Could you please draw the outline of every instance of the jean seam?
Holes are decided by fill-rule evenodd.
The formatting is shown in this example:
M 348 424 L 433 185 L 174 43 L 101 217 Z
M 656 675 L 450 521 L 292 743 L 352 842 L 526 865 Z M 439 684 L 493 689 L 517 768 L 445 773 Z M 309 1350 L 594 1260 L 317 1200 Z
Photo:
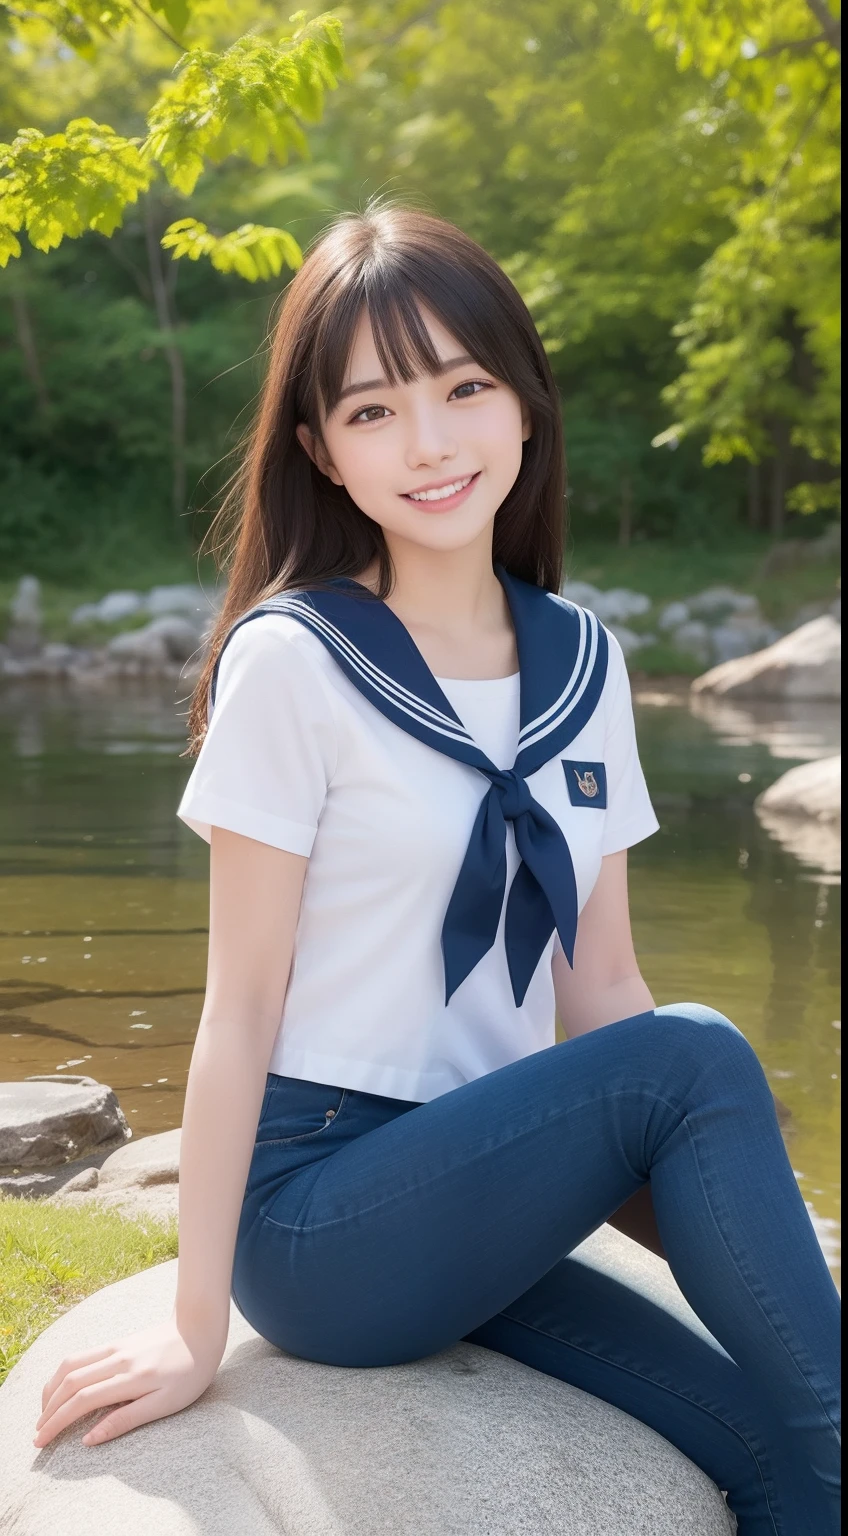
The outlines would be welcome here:
M 602 1354 L 571 1342 L 560 1339 L 557 1335 L 524 1320 L 512 1317 L 505 1309 L 501 1314 L 510 1322 L 535 1333 L 542 1337 L 550 1339 L 592 1359 L 613 1366 L 640 1381 L 647 1381 L 653 1386 L 693 1406 L 730 1431 L 745 1447 L 751 1456 L 760 1478 L 775 1536 L 780 1536 L 780 1528 L 775 1522 L 774 1510 L 768 1484 L 760 1463 L 759 1456 L 742 1432 L 722 1418 L 714 1411 L 674 1388 L 663 1385 L 646 1373 L 607 1359 Z
M 769 1316 L 746 1276 L 742 1265 L 733 1252 L 714 1213 L 712 1199 L 707 1190 L 699 1158 L 696 1140 L 685 1117 L 682 1124 L 686 1131 L 693 1153 L 696 1168 L 703 1192 L 706 1206 L 717 1234 L 731 1263 L 742 1281 L 745 1289 L 797 1374 L 817 1402 L 826 1422 L 839 1439 L 839 1434 L 824 1403 L 812 1382 L 803 1371 L 775 1323 Z
M 550 1121 L 539 1121 L 532 1126 L 526 1127 L 520 1132 L 504 1138 L 493 1146 L 487 1147 L 461 1165 L 465 1168 L 470 1168 L 477 1162 L 506 1146 L 511 1141 L 518 1141 L 547 1127 Z M 349 1221 L 350 1217 L 346 1214 L 318 1223 L 310 1223 L 304 1226 L 278 1222 L 268 1215 L 263 1218 L 281 1230 L 300 1235 L 305 1235 Z M 356 1216 L 364 1216 L 409 1196 L 409 1191 L 394 1191 L 370 1206 L 357 1208 Z M 573 1115 L 577 1111 L 608 1095 L 598 1094 L 586 1098 L 576 1105 L 570 1104 L 557 1111 L 557 1116 Z M 680 1108 L 654 1094 L 653 1103 L 662 1105 L 673 1113 L 678 1113 Z M 625 1088 L 618 1093 L 617 1097 L 645 1097 L 639 1089 Z M 432 1183 L 454 1169 L 450 1168 L 433 1176 L 427 1183 Z M 418 1185 L 418 1189 L 426 1186 Z

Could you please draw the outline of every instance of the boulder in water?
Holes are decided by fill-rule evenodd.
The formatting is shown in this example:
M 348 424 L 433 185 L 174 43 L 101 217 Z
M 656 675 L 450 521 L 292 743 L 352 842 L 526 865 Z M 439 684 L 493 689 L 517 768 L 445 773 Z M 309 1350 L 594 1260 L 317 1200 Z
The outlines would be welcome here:
M 133 1135 L 112 1089 L 87 1075 L 33 1075 L 22 1081 L 0 1083 L 0 1172 L 12 1174 L 17 1171 L 25 1173 L 54 1168 L 80 1158 L 96 1150 L 104 1151 L 122 1144 Z
M 717 695 L 749 699 L 764 698 L 783 701 L 797 699 L 806 701 L 837 700 L 841 697 L 841 625 L 829 614 L 816 619 L 779 639 L 764 649 L 720 664 L 693 681 L 692 689 L 695 693 L 710 692 Z

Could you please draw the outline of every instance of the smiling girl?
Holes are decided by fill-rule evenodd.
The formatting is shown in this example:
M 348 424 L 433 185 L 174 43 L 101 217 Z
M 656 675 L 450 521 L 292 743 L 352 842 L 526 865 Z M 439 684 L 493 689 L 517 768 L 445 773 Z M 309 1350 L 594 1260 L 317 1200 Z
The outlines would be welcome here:
M 544 350 L 521 298 L 493 260 L 456 228 L 422 213 L 386 208 L 340 219 L 315 246 L 285 294 L 256 426 L 227 510 L 237 512 L 228 593 L 191 709 L 195 763 L 178 815 L 211 844 L 208 984 L 187 1086 L 181 1148 L 179 1276 L 172 1317 L 63 1363 L 45 1386 L 37 1445 L 94 1409 L 112 1408 L 83 1438 L 98 1443 L 191 1404 L 212 1381 L 225 1349 L 231 1301 L 263 1337 L 294 1355 L 343 1367 L 411 1361 L 468 1338 L 615 1403 L 668 1438 L 726 1490 L 742 1536 L 835 1532 L 838 1518 L 838 1300 L 787 1158 L 763 1070 L 740 1031 L 707 1005 L 655 1006 L 634 955 L 628 910 L 626 849 L 658 829 L 639 762 L 627 676 L 618 642 L 593 616 L 561 599 L 564 471 L 559 402 Z M 708 1332 L 691 1328 L 628 1283 L 593 1270 L 572 1251 L 607 1219 L 659 1250 Z M 568 1038 L 555 1044 L 557 1010 Z

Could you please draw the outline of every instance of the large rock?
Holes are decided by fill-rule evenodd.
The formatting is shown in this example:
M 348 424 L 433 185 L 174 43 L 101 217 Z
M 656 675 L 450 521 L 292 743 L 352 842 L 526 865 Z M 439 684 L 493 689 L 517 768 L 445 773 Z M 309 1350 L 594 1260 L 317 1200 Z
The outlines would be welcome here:
M 802 863 L 834 877 L 841 871 L 841 754 L 802 764 L 787 771 L 755 801 L 755 810 L 759 820 L 769 834 Z
M 154 1217 L 164 1222 L 179 1215 L 179 1168 L 181 1127 L 173 1130 L 133 1140 L 105 1157 L 80 1163 L 78 1171 L 69 1167 L 67 1171 L 71 1176 L 57 1183 L 54 1189 L 44 1191 L 45 1197 L 53 1204 L 72 1207 L 97 1203 L 132 1218 Z
M 760 616 L 741 613 L 730 617 L 727 622 L 717 625 L 709 632 L 713 660 L 717 664 L 753 654 L 775 643 L 780 637 L 780 631 L 774 626 L 766 622 Z
M 87 1075 L 33 1075 L 20 1082 L 0 1082 L 0 1173 L 10 1173 L 55 1168 L 97 1149 L 104 1151 L 122 1144 L 133 1135 L 112 1089 Z
M 706 692 L 739 698 L 800 699 L 808 701 L 840 699 L 841 693 L 841 625 L 829 615 L 825 615 L 784 636 L 763 650 L 720 664 L 693 681 L 692 688 L 695 693 Z
M 95 1530 L 126 1536 L 326 1536 L 470 1536 L 637 1536 L 730 1536 L 736 1526 L 718 1489 L 697 1467 L 652 1430 L 594 1397 L 492 1351 L 461 1342 L 434 1356 L 392 1368 L 337 1368 L 290 1357 L 258 1336 L 233 1305 L 226 1353 L 215 1379 L 200 1399 L 176 1415 L 149 1423 L 97 1448 L 82 1447 L 81 1436 L 103 1413 L 88 1414 L 39 1451 L 31 1444 L 43 1386 L 64 1356 L 85 1350 L 169 1316 L 174 1301 L 176 1259 L 109 1286 L 72 1308 L 36 1339 L 0 1390 L 0 1434 L 7 1464 L 0 1504 L 0 1530 L 31 1536 L 87 1536 Z M 576 1251 L 588 1265 L 634 1284 L 703 1333 L 661 1262 L 610 1228 L 602 1228 Z
M 841 818 L 841 753 L 833 756 L 791 768 L 757 798 L 756 807 L 787 815 L 800 816 L 826 822 L 838 822 Z

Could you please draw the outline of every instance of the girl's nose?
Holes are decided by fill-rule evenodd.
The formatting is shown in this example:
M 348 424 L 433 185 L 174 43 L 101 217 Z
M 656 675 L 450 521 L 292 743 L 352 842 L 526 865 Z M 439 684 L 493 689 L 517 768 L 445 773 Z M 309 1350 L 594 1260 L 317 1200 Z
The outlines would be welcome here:
M 457 444 L 448 424 L 436 412 L 421 410 L 411 416 L 408 429 L 405 454 L 407 467 L 411 470 L 443 464 L 456 456 Z

